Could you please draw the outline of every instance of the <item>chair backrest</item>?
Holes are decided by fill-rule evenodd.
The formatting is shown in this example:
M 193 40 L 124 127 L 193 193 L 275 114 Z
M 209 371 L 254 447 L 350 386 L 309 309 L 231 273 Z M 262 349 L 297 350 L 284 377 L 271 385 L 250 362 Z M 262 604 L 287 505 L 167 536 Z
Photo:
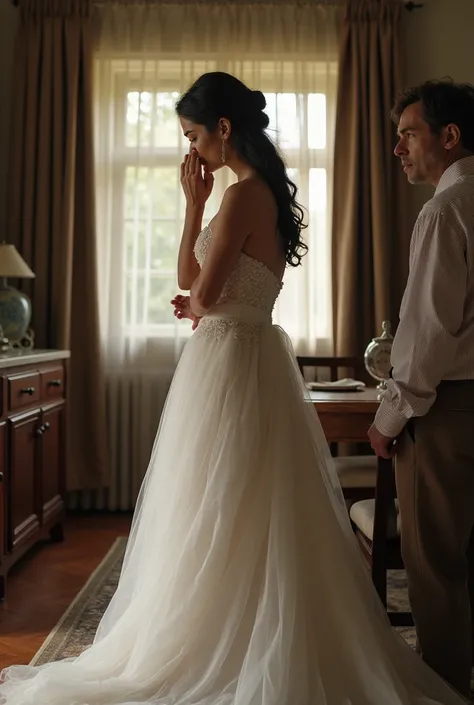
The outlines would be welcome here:
M 330 381 L 337 381 L 340 377 L 341 370 L 345 369 L 344 376 L 348 374 L 364 381 L 367 379 L 367 373 L 365 369 L 364 361 L 362 357 L 330 357 L 308 356 L 298 356 L 297 361 L 300 371 L 304 378 L 304 368 L 329 369 Z

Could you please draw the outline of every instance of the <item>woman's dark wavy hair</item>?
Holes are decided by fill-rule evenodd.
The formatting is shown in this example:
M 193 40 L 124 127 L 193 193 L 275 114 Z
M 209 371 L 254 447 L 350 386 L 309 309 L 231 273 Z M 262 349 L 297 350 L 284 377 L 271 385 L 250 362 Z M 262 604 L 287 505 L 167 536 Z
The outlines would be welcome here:
M 263 92 L 250 90 L 240 80 L 224 72 L 211 72 L 201 76 L 177 102 L 176 111 L 178 115 L 204 127 L 210 132 L 215 132 L 220 118 L 228 118 L 232 127 L 231 139 L 233 145 L 239 154 L 269 186 L 275 198 L 278 210 L 278 230 L 284 242 L 287 263 L 291 266 L 298 266 L 308 249 L 301 236 L 301 232 L 305 227 L 303 210 L 296 200 L 297 187 L 288 177 L 284 162 L 276 147 L 265 131 L 270 121 L 264 110 L 266 102 Z

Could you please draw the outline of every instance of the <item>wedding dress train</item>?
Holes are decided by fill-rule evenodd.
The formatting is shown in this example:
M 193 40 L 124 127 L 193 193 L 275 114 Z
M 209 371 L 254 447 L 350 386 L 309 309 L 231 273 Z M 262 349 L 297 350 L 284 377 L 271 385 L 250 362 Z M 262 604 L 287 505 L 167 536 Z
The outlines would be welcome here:
M 77 658 L 38 667 L 16 666 L 4 670 L 0 702 L 9 705 L 336 705 L 460 705 L 464 702 L 391 629 L 354 540 L 331 458 L 313 406 L 304 399 L 305 390 L 287 335 L 271 322 L 271 312 L 282 285 L 264 265 L 242 253 L 217 305 L 201 322 L 182 354 L 166 404 L 137 507 L 118 588 L 100 624 L 93 645 Z M 196 257 L 202 263 L 212 234 L 206 227 L 196 243 Z

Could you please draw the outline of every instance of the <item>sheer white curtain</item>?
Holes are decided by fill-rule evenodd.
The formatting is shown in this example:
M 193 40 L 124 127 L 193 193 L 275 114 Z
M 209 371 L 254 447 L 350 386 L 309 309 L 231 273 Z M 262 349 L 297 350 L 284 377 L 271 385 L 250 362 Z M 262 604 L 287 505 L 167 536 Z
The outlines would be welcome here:
M 336 98 L 339 9 L 324 2 L 254 4 L 239 1 L 218 3 L 108 3 L 95 9 L 98 30 L 95 64 L 95 131 L 99 266 L 102 335 L 109 380 L 138 376 L 142 387 L 149 389 L 146 380 L 158 379 L 157 395 L 162 398 L 191 326 L 174 318 L 170 300 L 177 291 L 176 262 L 185 207 L 179 181 L 179 166 L 188 147 L 173 109 L 177 99 L 201 73 L 215 70 L 226 71 L 265 93 L 270 121 L 269 133 L 280 147 L 299 189 L 299 200 L 307 209 L 308 229 L 304 232 L 310 249 L 301 268 L 287 270 L 284 289 L 273 318 L 288 331 L 298 352 L 327 354 L 332 351 L 330 252 L 333 150 Z M 116 420 L 112 436 L 119 438 L 116 462 L 143 463 L 158 419 L 144 407 L 133 414 L 133 426 L 150 425 L 147 439 L 134 445 L 146 449 L 137 454 L 122 445 L 131 409 Z M 225 168 L 218 175 L 205 215 L 205 223 L 212 218 L 233 175 Z M 117 415 L 117 400 L 130 394 L 116 389 L 109 401 L 111 418 Z
M 298 350 L 328 352 L 331 347 L 330 215 L 337 66 L 337 8 L 324 4 L 224 4 L 128 5 L 107 5 L 98 9 L 100 25 L 96 58 L 95 105 L 102 333 L 109 365 L 173 365 L 189 332 L 188 324 L 175 321 L 169 301 L 176 292 L 176 255 L 181 233 L 184 203 L 179 183 L 179 165 L 188 146 L 181 134 L 174 112 L 175 99 L 202 73 L 214 70 L 228 71 L 267 95 L 270 132 L 283 151 L 292 174 L 300 189 L 300 201 L 308 210 L 309 229 L 305 232 L 310 249 L 302 268 L 288 270 L 283 293 L 274 318 L 288 331 Z M 212 218 L 232 175 L 225 169 L 219 175 L 204 217 Z

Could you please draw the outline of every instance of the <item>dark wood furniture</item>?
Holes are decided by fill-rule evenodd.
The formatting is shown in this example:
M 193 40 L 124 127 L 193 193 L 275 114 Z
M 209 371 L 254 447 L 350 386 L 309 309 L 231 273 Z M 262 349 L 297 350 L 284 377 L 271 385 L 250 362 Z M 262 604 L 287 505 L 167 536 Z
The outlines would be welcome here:
M 346 500 L 357 500 L 374 496 L 377 467 L 375 456 L 366 453 L 357 455 L 339 455 L 338 441 L 329 441 L 330 449 L 333 456 L 339 479 Z M 367 373 L 365 369 L 363 358 L 355 357 L 307 357 L 298 356 L 297 363 L 304 379 L 306 369 L 310 368 L 316 372 L 324 371 L 325 375 L 329 372 L 330 381 L 334 382 L 344 376 L 348 376 L 363 381 L 367 380 Z M 368 443 L 366 434 L 362 436 L 362 443 Z M 350 392 L 358 397 L 359 393 Z
M 367 442 L 367 432 L 373 422 L 375 415 L 380 403 L 378 398 L 380 391 L 373 387 L 368 387 L 361 391 L 353 392 L 308 391 L 308 401 L 312 403 L 316 409 L 328 443 L 356 443 Z
M 7 573 L 14 563 L 39 540 L 49 536 L 56 541 L 62 540 L 65 502 L 66 446 L 67 427 L 66 416 L 68 363 L 69 351 L 15 351 L 0 355 L 0 599 L 4 598 Z

